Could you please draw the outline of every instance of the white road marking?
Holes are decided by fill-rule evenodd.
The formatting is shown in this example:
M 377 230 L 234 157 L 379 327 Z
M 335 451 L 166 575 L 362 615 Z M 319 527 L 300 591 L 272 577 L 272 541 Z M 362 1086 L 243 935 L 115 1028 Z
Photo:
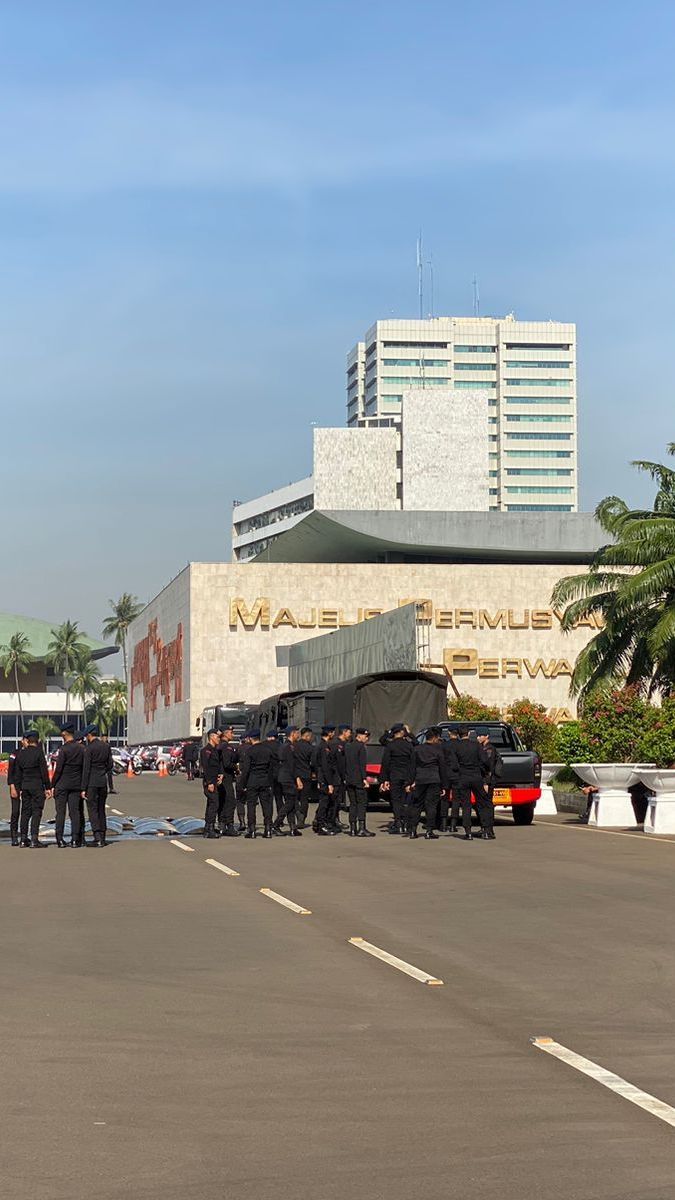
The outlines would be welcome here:
M 652 1095 L 643 1091 L 621 1077 L 568 1049 L 550 1038 L 532 1038 L 533 1046 L 559 1059 L 580 1072 L 588 1076 L 612 1091 L 671 1126 L 675 1127 L 675 1109 Z
M 205 860 L 205 863 L 214 867 L 229 876 L 238 877 L 240 873 L 220 862 L 211 858 Z
M 259 892 L 281 905 L 300 915 L 311 915 L 311 911 L 303 907 L 275 892 L 267 888 L 261 888 Z
M 348 938 L 349 943 L 405 973 L 418 981 L 430 986 L 443 986 L 443 981 L 412 965 L 392 955 L 359 937 Z
M 672 836 L 650 835 L 644 837 L 638 828 L 632 833 L 603 829 L 579 823 L 579 825 L 537 820 L 535 825 L 544 825 L 558 829 L 597 834 L 630 838 L 639 840 L 640 844 L 645 844 L 649 842 L 662 842 L 668 844 L 675 844 L 675 841 Z
M 115 815 L 119 816 L 123 816 L 124 815 L 121 811 L 114 808 L 111 808 L 111 812 Z
M 171 844 L 177 847 L 186 852 L 194 852 L 194 848 L 183 843 L 175 839 L 171 839 Z

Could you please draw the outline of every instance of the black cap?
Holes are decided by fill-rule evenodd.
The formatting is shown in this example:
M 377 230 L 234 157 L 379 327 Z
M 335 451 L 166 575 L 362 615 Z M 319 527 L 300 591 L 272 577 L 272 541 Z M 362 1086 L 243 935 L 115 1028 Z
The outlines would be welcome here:
M 248 739 L 255 740 L 260 740 L 260 729 L 256 729 L 252 729 L 248 731 L 246 735 Z
M 207 738 L 219 734 L 219 730 L 216 729 L 216 728 L 212 728 L 207 731 Z
M 336 728 L 334 724 L 326 724 L 322 726 L 322 736 L 335 732 L 335 728 Z
M 294 732 L 298 732 L 300 728 L 295 725 L 291 725 L 286 727 L 285 731 L 284 731 L 287 736 Z
M 341 724 L 338 728 L 338 733 L 348 732 L 352 730 L 352 726 L 349 724 Z
M 75 727 L 74 722 L 66 722 L 60 725 L 60 733 L 74 733 Z
M 98 736 L 99 732 L 99 729 L 97 725 L 92 723 L 85 726 L 84 731 L 83 730 L 85 736 L 89 735 Z
M 271 731 L 266 734 L 266 740 L 278 740 L 278 733 L 275 731 Z
M 34 742 L 39 742 L 39 737 L 37 731 L 33 730 L 29 730 L 23 735 L 27 741 Z
M 396 723 L 391 726 L 391 733 L 394 734 L 402 731 L 405 729 L 405 725 L 402 723 Z
M 355 735 L 370 735 L 370 731 L 364 727 L 358 727 L 355 731 Z

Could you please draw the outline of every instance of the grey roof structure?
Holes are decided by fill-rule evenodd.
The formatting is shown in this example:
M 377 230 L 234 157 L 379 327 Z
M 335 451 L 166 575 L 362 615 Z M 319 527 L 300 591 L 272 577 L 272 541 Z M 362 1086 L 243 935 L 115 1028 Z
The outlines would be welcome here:
M 281 534 L 250 562 L 314 563 L 323 562 L 415 562 L 462 563 L 470 562 L 571 564 L 587 564 L 607 540 L 593 513 L 559 513 L 548 511 L 537 513 L 422 511 L 326 511 L 312 510 L 290 529 Z

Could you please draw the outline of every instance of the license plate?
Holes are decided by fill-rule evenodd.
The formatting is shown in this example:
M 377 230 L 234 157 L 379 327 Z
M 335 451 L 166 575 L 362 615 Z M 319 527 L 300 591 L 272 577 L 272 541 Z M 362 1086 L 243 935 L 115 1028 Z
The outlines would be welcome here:
M 499 803 L 510 804 L 511 800 L 510 789 L 505 789 L 495 789 L 493 793 L 493 803 Z

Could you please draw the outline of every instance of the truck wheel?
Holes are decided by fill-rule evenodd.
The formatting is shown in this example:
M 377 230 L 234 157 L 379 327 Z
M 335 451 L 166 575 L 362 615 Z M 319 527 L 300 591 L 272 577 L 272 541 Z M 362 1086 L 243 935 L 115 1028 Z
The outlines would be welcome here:
M 535 807 L 534 803 L 514 805 L 512 809 L 514 824 L 521 826 L 531 825 L 533 822 Z

